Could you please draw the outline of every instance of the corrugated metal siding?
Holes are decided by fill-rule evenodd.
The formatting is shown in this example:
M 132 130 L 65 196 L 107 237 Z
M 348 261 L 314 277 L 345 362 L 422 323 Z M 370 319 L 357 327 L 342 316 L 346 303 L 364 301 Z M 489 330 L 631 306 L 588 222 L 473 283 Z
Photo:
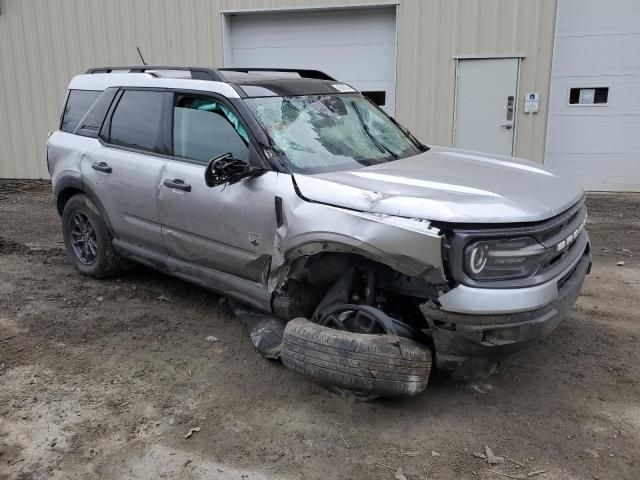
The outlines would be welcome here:
M 578 181 L 589 191 L 640 191 L 640 66 L 640 2 L 636 0 L 559 0 L 558 19 L 550 96 L 549 127 L 547 142 L 546 163 L 559 172 Z M 608 104 L 591 106 L 568 104 L 570 88 L 609 87 Z
M 155 63 L 222 65 L 222 33 L 221 10 L 357 5 L 382 3 L 378 1 L 312 0 L 94 0 L 3 0 L 0 19 L 0 177 L 47 177 L 44 146 L 47 132 L 56 128 L 67 84 L 72 76 L 95 65 L 139 63 L 135 46 L 139 45 L 147 61 Z M 518 115 L 516 150 L 518 155 L 542 161 L 544 151 L 546 108 L 555 15 L 555 0 L 401 0 L 398 12 L 397 117 L 427 143 L 450 145 L 452 137 L 455 55 L 525 55 L 521 69 L 519 106 L 525 91 L 538 91 L 542 94 L 541 111 L 536 115 Z
M 515 149 L 516 155 L 539 161 L 543 159 L 546 122 L 546 99 L 549 83 L 554 28 L 555 0 L 508 0 L 427 0 L 422 1 L 405 1 L 400 8 L 398 50 L 398 117 L 429 142 L 450 145 L 452 139 L 455 66 L 454 56 L 524 56 L 521 64 Z M 539 91 L 542 96 L 540 112 L 534 115 L 521 114 L 523 93 L 527 91 Z

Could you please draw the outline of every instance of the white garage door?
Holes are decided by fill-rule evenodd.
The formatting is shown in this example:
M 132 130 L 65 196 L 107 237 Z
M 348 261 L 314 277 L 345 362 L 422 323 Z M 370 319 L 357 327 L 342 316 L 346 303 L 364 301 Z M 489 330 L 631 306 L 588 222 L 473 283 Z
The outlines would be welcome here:
M 250 67 L 304 68 L 321 70 L 363 92 L 373 92 L 370 96 L 392 116 L 395 110 L 395 73 L 396 29 L 395 8 L 381 8 L 275 13 L 232 14 L 228 17 L 225 49 L 225 66 Z
M 640 191 L 640 0 L 559 0 L 550 96 L 545 165 L 574 178 L 591 191 Z

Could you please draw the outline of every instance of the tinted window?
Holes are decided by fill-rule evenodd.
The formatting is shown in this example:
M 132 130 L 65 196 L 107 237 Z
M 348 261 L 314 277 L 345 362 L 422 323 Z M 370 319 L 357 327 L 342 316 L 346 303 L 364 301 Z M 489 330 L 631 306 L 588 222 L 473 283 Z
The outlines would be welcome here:
M 248 136 L 246 130 L 232 110 L 224 104 L 209 98 L 203 98 L 184 96 L 177 96 L 174 108 L 173 143 L 174 155 L 204 162 L 227 152 L 231 152 L 235 158 L 248 161 Z
M 108 110 L 117 92 L 118 88 L 109 88 L 97 99 L 84 117 L 80 122 L 80 126 L 77 130 L 76 133 L 84 136 L 97 137 Z
M 101 91 L 70 90 L 64 112 L 60 129 L 65 132 L 72 133 L 76 128 L 80 120 L 82 119 L 98 97 L 103 93 Z
M 160 153 L 166 153 L 163 140 L 162 120 L 163 102 L 166 94 L 161 92 L 129 90 L 124 92 L 118 103 L 111 120 L 110 135 L 110 142 L 117 145 Z

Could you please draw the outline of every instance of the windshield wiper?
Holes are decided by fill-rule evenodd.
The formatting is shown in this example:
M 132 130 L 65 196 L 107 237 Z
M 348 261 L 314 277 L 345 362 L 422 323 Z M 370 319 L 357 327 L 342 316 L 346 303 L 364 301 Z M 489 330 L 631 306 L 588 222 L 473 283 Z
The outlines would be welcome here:
M 382 153 L 387 153 L 392 156 L 396 161 L 400 157 L 392 151 L 375 137 L 370 131 L 369 127 L 365 122 L 358 107 L 355 102 L 356 101 L 351 101 L 351 104 L 354 109 L 363 129 L 367 135 L 376 146 Z
M 425 152 L 431 149 L 418 140 L 410 131 L 410 130 L 405 127 L 396 121 L 393 117 L 389 116 L 390 119 L 400 130 L 420 151 Z

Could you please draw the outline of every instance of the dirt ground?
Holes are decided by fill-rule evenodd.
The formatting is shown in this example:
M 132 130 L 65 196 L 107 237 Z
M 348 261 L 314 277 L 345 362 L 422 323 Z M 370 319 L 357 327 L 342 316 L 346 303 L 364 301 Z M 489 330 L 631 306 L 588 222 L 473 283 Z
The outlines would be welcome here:
M 494 375 L 481 382 L 462 384 L 434 375 L 426 392 L 412 399 L 359 403 L 335 395 L 275 362 L 262 359 L 222 298 L 191 285 L 138 266 L 116 278 L 100 281 L 81 277 L 72 268 L 63 251 L 58 218 L 46 188 L 18 194 L 0 192 L 0 479 L 385 479 L 404 478 L 395 471 L 400 466 L 407 479 L 486 479 L 523 478 L 532 472 L 534 480 L 569 479 L 639 479 L 640 470 L 640 195 L 591 196 L 588 228 L 593 242 L 594 266 L 575 308 L 551 337 L 504 362 Z M 506 462 L 492 467 L 474 455 L 487 445 Z M 201 429 L 185 438 L 193 427 Z

